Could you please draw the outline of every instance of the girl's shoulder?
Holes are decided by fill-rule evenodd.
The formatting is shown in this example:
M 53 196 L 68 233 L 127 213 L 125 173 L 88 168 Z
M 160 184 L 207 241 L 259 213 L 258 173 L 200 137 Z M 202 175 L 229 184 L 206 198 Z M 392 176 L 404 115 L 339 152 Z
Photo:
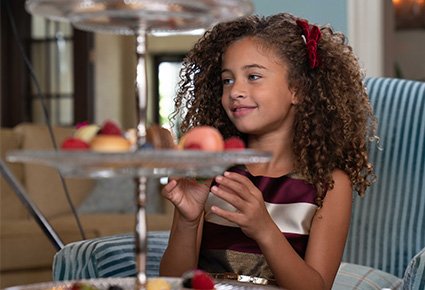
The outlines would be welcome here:
M 349 176 L 346 172 L 340 169 L 334 169 L 332 173 L 332 178 L 334 182 L 333 188 L 327 191 L 325 198 L 329 201 L 331 199 L 340 200 L 338 201 L 347 200 L 352 200 L 352 196 L 353 186 Z
M 349 183 L 351 186 L 351 181 L 349 175 L 344 171 L 340 169 L 337 168 L 332 171 L 332 179 L 333 179 L 335 183 L 348 185 Z

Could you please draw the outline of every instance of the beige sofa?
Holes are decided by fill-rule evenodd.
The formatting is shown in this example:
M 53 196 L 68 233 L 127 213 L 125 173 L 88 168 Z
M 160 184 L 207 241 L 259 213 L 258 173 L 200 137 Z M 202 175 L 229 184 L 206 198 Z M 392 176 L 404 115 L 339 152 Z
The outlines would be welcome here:
M 9 286 L 48 281 L 52 281 L 52 261 L 56 250 L 53 245 L 43 232 L 2 176 L 1 180 L 0 269 L 0 288 Z M 43 165 L 11 163 L 6 162 L 7 166 L 27 191 L 31 199 L 50 223 L 61 239 L 65 244 L 83 239 L 81 235 L 68 202 L 58 173 L 56 169 Z M 24 123 L 12 128 L 1 128 L 1 158 L 5 161 L 5 155 L 10 150 L 32 150 L 53 149 L 47 126 Z M 92 238 L 132 232 L 134 231 L 135 215 L 130 213 L 107 213 L 86 213 L 80 215 L 81 224 L 87 239 Z M 88 179 L 65 179 L 72 201 L 77 209 L 92 192 L 96 181 Z M 166 200 L 161 200 L 162 212 L 148 215 L 148 230 L 169 230 L 171 225 L 172 206 Z M 74 128 L 54 127 L 53 131 L 58 145 L 62 140 L 73 133 Z

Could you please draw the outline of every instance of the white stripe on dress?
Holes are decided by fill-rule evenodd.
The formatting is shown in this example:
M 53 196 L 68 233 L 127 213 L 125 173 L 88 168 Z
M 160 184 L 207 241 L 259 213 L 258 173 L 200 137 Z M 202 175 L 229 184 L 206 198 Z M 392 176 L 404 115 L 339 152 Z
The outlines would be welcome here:
M 282 232 L 287 233 L 300 234 L 305 235 L 309 234 L 312 219 L 317 209 L 316 205 L 308 203 L 277 204 L 265 202 L 267 210 L 268 210 L 272 218 Z M 225 201 L 219 198 L 210 192 L 205 206 L 206 210 L 205 221 L 223 226 L 238 227 L 238 225 L 218 216 L 210 211 L 213 205 L 228 211 L 236 211 L 236 208 Z

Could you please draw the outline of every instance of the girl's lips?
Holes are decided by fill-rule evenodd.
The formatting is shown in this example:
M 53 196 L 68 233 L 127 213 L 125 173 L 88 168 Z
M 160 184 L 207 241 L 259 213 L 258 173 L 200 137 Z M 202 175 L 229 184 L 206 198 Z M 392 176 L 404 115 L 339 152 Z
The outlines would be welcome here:
M 232 109 L 233 115 L 236 117 L 241 117 L 246 115 L 250 113 L 256 109 L 256 107 L 235 107 L 233 108 Z

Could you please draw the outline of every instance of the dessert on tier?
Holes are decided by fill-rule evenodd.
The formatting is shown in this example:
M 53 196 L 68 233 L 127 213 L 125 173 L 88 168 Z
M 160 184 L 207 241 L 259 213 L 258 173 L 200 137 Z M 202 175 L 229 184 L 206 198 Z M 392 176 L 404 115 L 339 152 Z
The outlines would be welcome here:
M 201 270 L 195 269 L 196 270 L 189 271 L 183 274 L 181 278 L 181 282 L 177 285 L 173 285 L 173 287 L 169 284 L 165 278 L 152 278 L 148 281 L 146 286 L 146 290 L 163 290 L 180 289 L 184 288 L 188 289 L 207 290 L 211 290 L 215 288 L 215 284 L 213 280 L 209 274 Z M 83 280 L 84 281 L 77 281 L 73 282 L 71 286 L 66 288 L 60 288 L 66 290 L 100 290 L 100 289 Z M 104 290 L 123 290 L 122 286 L 112 284 Z
M 179 146 L 178 146 L 180 150 L 200 150 L 210 152 L 219 152 L 224 150 L 239 149 L 245 149 L 245 144 L 240 138 L 236 137 L 232 137 L 228 139 L 224 140 L 220 132 L 216 129 L 210 126 L 200 126 L 193 128 L 183 135 L 179 142 Z
M 64 140 L 61 147 L 62 150 L 90 150 L 96 152 L 127 152 L 136 149 L 137 144 L 136 129 L 130 129 L 125 132 L 114 122 L 110 120 L 108 120 L 101 126 L 94 124 L 88 124 L 84 123 L 76 126 L 78 127 L 74 135 Z M 147 128 L 147 142 L 139 149 L 175 149 L 175 143 L 170 131 L 158 125 L 153 125 Z
M 186 150 L 199 150 L 207 152 L 219 152 L 225 150 L 245 149 L 245 144 L 239 137 L 234 137 L 224 140 L 220 132 L 215 128 L 208 126 L 202 126 L 196 127 L 190 130 L 182 136 L 177 146 L 171 133 L 168 129 L 164 128 L 157 124 L 147 127 L 147 142 L 137 149 L 137 142 L 136 129 L 130 129 L 125 132 L 113 121 L 108 120 L 101 126 L 94 124 L 89 124 L 85 123 L 77 125 L 77 130 L 72 136 L 64 140 L 61 147 L 62 150 L 90 150 L 96 152 L 127 152 L 131 151 L 152 149 L 159 150 L 167 149 Z
M 85 123 L 77 125 L 77 129 L 73 136 L 65 139 L 61 146 L 61 149 L 66 150 L 90 150 L 98 152 L 125 152 L 131 150 L 131 144 L 129 139 L 124 137 L 124 135 L 120 127 L 112 121 L 107 121 L 101 126 L 94 124 L 89 124 Z

